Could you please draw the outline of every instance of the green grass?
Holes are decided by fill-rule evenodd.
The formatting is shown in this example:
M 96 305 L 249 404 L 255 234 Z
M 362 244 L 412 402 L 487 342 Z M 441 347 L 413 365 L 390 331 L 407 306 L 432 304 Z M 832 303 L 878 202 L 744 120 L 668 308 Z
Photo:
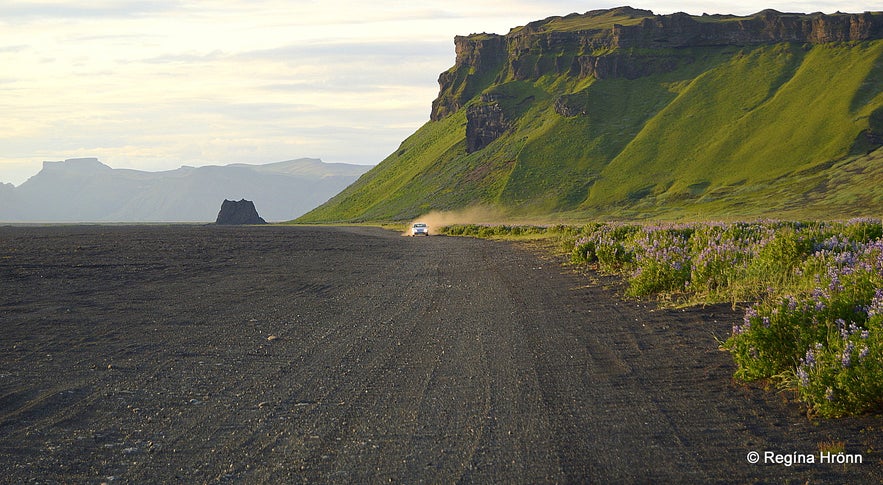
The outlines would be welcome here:
M 302 222 L 326 222 L 407 220 L 433 210 L 449 210 L 489 204 L 511 218 L 544 217 L 562 221 L 597 219 L 731 220 L 749 217 L 812 218 L 883 214 L 883 199 L 874 188 L 883 183 L 882 152 L 869 144 L 863 132 L 871 129 L 883 135 L 883 41 L 810 45 L 782 44 L 743 48 L 730 46 L 657 50 L 654 55 L 673 61 L 674 70 L 635 79 L 579 79 L 552 69 L 538 78 L 515 80 L 505 65 L 495 77 L 486 72 L 468 86 L 483 86 L 467 104 L 481 103 L 480 93 L 495 93 L 513 128 L 481 151 L 465 153 L 465 107 L 447 118 L 426 123 L 378 166 L 329 202 L 298 220 Z M 565 118 L 554 111 L 559 99 L 585 113 Z M 537 53 L 537 65 L 555 64 L 554 57 L 575 53 Z M 630 52 L 639 61 L 654 51 Z
M 599 12 L 595 15 L 590 16 L 572 15 L 551 17 L 543 21 L 533 23 L 535 28 L 539 31 L 563 31 L 610 30 L 615 24 L 624 25 L 633 25 L 641 22 L 643 16 L 637 15 L 633 15 L 628 7 Z M 522 26 L 513 30 L 517 32 L 524 29 Z

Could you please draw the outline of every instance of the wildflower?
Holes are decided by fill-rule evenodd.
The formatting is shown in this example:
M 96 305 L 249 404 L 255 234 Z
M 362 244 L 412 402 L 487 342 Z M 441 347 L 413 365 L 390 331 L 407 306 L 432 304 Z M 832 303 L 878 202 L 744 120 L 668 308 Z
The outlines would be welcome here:
M 883 313 L 883 288 L 877 288 L 875 294 L 875 295 L 871 302 L 867 312 L 869 318 Z
M 863 344 L 860 350 L 858 357 L 859 362 L 862 362 L 867 356 L 869 352 L 869 348 L 868 346 Z
M 825 398 L 829 401 L 833 401 L 834 399 L 834 392 L 832 388 L 830 387 L 829 386 L 826 390 Z
M 758 312 L 754 306 L 749 306 L 746 310 L 743 320 L 746 324 L 750 323 L 751 319 L 758 316 Z
M 764 316 L 762 320 L 763 325 L 765 328 L 769 328 L 770 326 L 770 319 L 768 316 Z
M 845 339 L 844 340 L 848 338 L 850 334 L 848 329 L 846 326 L 846 322 L 841 318 L 837 318 L 835 322 L 840 330 L 841 338 Z
M 828 287 L 829 291 L 834 292 L 838 292 L 843 290 L 843 286 L 840 281 L 839 276 L 834 276 L 832 277 Z
M 796 373 L 801 385 L 806 386 L 809 382 L 809 376 L 807 372 L 802 365 L 797 367 L 797 371 Z
M 851 355 L 854 348 L 853 342 L 848 342 L 846 347 L 843 351 L 841 357 L 841 363 L 844 368 L 848 368 L 851 364 Z
M 806 365 L 811 368 L 815 366 L 815 354 L 813 350 L 814 349 L 808 349 L 803 360 Z

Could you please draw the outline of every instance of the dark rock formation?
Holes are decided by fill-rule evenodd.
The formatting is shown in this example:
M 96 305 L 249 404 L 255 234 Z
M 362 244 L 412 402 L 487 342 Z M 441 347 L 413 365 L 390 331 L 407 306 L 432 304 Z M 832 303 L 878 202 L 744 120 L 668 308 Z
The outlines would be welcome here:
M 582 98 L 578 96 L 568 95 L 564 95 L 556 99 L 554 106 L 556 113 L 565 117 L 571 117 L 588 114 L 588 106 Z
M 868 12 L 861 14 L 842 14 L 826 15 L 821 13 L 808 15 L 777 12 L 773 10 L 765 10 L 749 17 L 717 16 L 720 22 L 709 22 L 700 20 L 684 13 L 644 18 L 639 24 L 627 26 L 615 25 L 613 29 L 613 46 L 623 48 L 647 48 L 728 45 L 749 45 L 786 42 L 815 43 L 861 41 L 883 37 L 883 17 Z
M 501 106 L 495 102 L 487 104 L 475 104 L 468 107 L 466 113 L 467 120 L 466 131 L 467 152 L 470 153 L 480 150 L 495 140 L 509 130 L 510 124 Z
M 216 221 L 217 225 L 236 225 L 259 224 L 266 224 L 265 220 L 259 216 L 253 202 L 248 200 L 243 199 L 238 202 L 224 199 Z
M 450 96 L 440 96 L 432 103 L 431 119 L 435 121 L 442 119 L 460 109 L 465 101 L 470 99 L 486 87 L 485 77 L 492 76 L 498 71 L 507 57 L 505 37 L 500 35 L 492 34 L 477 34 L 470 36 L 456 36 L 454 41 L 456 58 L 454 67 L 441 74 L 438 81 L 443 91 L 449 87 L 457 92 Z
M 675 71 L 682 64 L 689 64 L 690 60 L 688 57 L 681 57 L 661 55 L 640 55 L 629 52 L 595 56 L 576 56 L 571 73 L 581 78 L 593 76 L 598 79 L 612 79 L 616 78 L 635 79 L 653 74 Z

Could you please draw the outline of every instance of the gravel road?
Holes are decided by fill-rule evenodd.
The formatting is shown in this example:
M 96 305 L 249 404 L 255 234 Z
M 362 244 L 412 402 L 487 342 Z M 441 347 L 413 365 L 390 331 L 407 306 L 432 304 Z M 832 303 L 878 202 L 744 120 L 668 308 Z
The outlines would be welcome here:
M 450 237 L 407 238 L 378 228 L 159 226 L 0 227 L 0 482 L 361 483 L 545 483 L 822 482 L 877 483 L 882 482 L 880 416 L 828 421 L 810 421 L 787 395 L 734 383 L 732 359 L 716 344 L 741 317 L 726 306 L 678 310 L 620 299 L 615 291 L 516 244 Z M 863 463 L 820 463 L 820 444 L 844 442 L 846 455 Z M 786 465 L 784 461 L 810 456 L 816 463 Z M 751 451 L 759 452 L 759 464 L 748 463 Z

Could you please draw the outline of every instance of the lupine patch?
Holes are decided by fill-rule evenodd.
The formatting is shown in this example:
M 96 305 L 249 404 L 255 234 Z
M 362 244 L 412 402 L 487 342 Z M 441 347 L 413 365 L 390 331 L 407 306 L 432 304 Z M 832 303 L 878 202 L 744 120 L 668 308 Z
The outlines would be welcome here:
M 700 302 L 755 300 L 746 309 L 743 321 L 736 325 L 723 346 L 731 352 L 738 367 L 735 375 L 742 380 L 769 379 L 796 393 L 812 412 L 831 417 L 865 412 L 883 406 L 883 226 L 877 220 L 862 219 L 845 222 L 821 222 L 811 223 L 774 221 L 657 226 L 598 224 L 584 227 L 578 236 L 573 251 L 574 262 L 597 264 L 599 271 L 621 274 L 628 280 L 630 296 L 658 295 Z

